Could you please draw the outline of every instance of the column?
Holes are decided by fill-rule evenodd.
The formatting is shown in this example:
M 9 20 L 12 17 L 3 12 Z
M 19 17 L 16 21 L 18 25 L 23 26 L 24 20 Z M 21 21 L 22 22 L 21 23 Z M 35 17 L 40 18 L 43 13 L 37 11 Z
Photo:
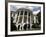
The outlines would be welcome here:
M 19 13 L 18 18 L 16 24 L 18 29 L 18 24 L 20 17 L 20 15 L 21 11 L 19 9 Z
M 13 23 L 16 23 L 18 13 L 18 11 L 15 15 Z
M 28 29 L 28 14 L 29 14 L 27 10 L 27 31 Z
M 32 16 L 30 12 L 30 29 L 32 29 Z
M 27 25 L 28 23 L 28 10 L 27 12 Z
M 34 17 L 34 23 L 36 23 L 36 14 Z
M 24 16 L 25 10 L 23 10 L 22 22 L 22 29 L 23 31 L 24 21 Z

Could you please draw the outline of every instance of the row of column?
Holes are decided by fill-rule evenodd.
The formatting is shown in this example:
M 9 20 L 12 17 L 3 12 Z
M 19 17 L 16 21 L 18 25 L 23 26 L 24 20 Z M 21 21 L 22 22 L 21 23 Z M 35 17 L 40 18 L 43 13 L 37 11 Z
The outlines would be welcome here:
M 19 21 L 20 23 L 21 18 L 20 20 L 21 15 L 21 11 L 20 9 L 17 13 L 16 15 L 15 13 L 15 18 L 14 19 L 16 20 L 12 21 L 17 24 L 14 24 L 18 27 L 19 24 L 22 26 L 22 31 L 23 29 L 24 23 L 29 24 L 30 22 L 30 29 L 32 25 L 31 20 L 31 14 L 28 12 L 30 11 L 23 10 L 22 20 L 20 24 Z M 27 15 L 26 14 L 27 19 L 25 20 L 24 21 L 25 17 L 24 19 L 25 15 L 25 11 L 26 11 Z M 28 15 L 30 14 L 30 16 Z M 29 20 L 29 18 L 30 18 L 30 19 Z M 25 21 L 27 22 L 24 22 Z M 28 26 L 28 25 L 27 24 L 27 26 Z M 28 28 L 27 29 L 28 31 Z M 20 28 L 20 30 L 21 30 L 21 29 Z
M 15 15 L 13 23 L 17 23 L 15 24 L 17 27 L 18 29 L 18 25 L 21 25 L 23 31 L 23 29 L 24 23 L 29 24 L 30 24 L 30 29 L 32 29 L 32 19 L 33 15 L 32 17 L 31 14 L 29 12 L 29 11 L 24 10 L 19 10 Z M 37 23 L 35 22 L 40 23 L 38 21 L 38 17 L 35 15 L 34 15 L 34 23 Z M 27 16 L 26 14 L 26 20 L 24 20 L 25 18 L 25 11 L 26 11 Z M 22 13 L 23 13 L 22 16 L 22 17 L 21 16 L 21 12 Z M 13 18 L 13 13 L 12 16 Z M 20 16 L 21 18 L 21 19 L 20 20 Z M 21 22 L 19 21 L 21 20 Z M 30 17 L 29 15 L 30 14 Z M 25 21 L 27 22 L 24 22 Z M 19 22 L 20 22 L 20 23 L 19 24 Z M 27 24 L 27 26 L 28 26 L 28 25 Z M 27 29 L 28 31 L 28 28 Z M 20 28 L 20 30 L 21 30 L 21 29 Z M 22 12 L 22 11 L 23 11 L 23 12 Z
M 22 20 L 21 23 L 25 23 L 24 22 L 25 17 L 24 19 L 25 16 L 27 17 L 27 20 L 25 20 L 27 23 L 28 25 L 29 20 L 31 20 L 31 15 L 29 17 L 29 12 L 27 10 L 27 14 L 26 16 L 25 14 L 25 10 L 23 10 Z M 19 20 L 21 16 L 21 12 L 20 10 L 18 15 L 18 11 L 16 15 L 15 13 L 15 17 L 14 20 L 15 18 L 14 23 L 18 24 L 17 23 L 21 20 Z M 29 18 L 30 18 L 30 19 L 29 19 Z

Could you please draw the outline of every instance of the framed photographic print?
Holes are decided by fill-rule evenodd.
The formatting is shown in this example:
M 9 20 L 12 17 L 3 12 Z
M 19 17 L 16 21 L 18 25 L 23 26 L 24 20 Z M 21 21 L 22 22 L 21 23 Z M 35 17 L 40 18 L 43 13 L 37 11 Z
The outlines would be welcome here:
M 38 35 L 46 33 L 45 32 L 45 3 L 43 2 L 34 2 L 20 1 L 8 1 L 6 4 L 6 13 L 5 11 L 6 15 L 6 20 L 5 24 L 6 28 L 5 31 L 6 29 L 6 35 L 11 36 L 19 36 L 23 35 L 21 36 L 26 35 Z

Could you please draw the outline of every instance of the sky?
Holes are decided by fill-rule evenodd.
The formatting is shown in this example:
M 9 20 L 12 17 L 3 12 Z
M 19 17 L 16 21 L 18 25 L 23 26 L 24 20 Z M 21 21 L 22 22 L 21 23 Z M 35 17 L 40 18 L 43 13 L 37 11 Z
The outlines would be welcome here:
M 14 11 L 18 9 L 23 7 L 26 8 L 31 9 L 33 13 L 33 14 L 37 14 L 41 9 L 41 7 L 39 6 L 21 6 L 11 5 L 10 8 L 11 11 Z
M 18 6 L 12 5 L 10 6 L 11 10 L 11 11 L 15 11 L 16 9 L 20 7 L 21 9 L 22 6 Z M 35 6 L 30 6 L 32 10 L 32 11 L 36 11 L 41 9 L 41 7 Z M 25 6 L 23 6 L 23 7 L 24 7 Z

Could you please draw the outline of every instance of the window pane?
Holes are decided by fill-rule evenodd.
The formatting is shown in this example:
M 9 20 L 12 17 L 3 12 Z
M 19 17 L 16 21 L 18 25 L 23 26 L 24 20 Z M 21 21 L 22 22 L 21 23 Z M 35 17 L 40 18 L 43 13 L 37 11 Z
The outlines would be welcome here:
M 25 15 L 27 15 L 27 11 L 25 11 Z
M 20 15 L 23 15 L 23 11 L 22 10 Z
M 23 22 L 22 21 L 22 16 L 20 15 L 19 23 Z
M 24 24 L 27 20 L 27 16 L 25 14 L 24 19 Z

